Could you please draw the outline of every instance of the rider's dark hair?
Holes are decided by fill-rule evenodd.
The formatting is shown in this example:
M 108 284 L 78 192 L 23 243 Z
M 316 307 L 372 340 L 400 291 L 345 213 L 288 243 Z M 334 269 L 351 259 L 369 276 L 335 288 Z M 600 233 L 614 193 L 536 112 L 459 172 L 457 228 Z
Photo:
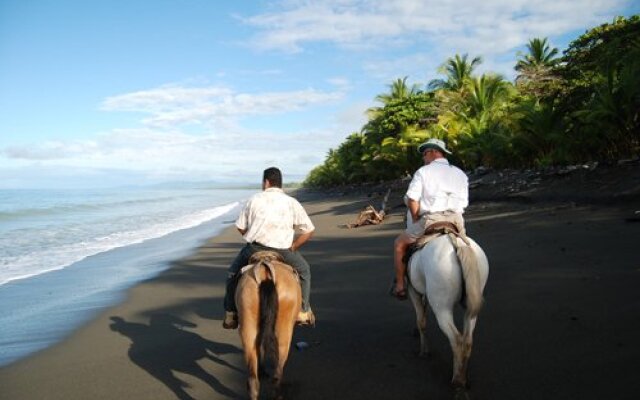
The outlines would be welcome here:
M 282 188 L 282 176 L 281 172 L 278 168 L 274 167 L 270 167 L 270 168 L 265 169 L 263 175 L 263 181 L 265 180 L 269 181 L 270 185 L 274 187 Z

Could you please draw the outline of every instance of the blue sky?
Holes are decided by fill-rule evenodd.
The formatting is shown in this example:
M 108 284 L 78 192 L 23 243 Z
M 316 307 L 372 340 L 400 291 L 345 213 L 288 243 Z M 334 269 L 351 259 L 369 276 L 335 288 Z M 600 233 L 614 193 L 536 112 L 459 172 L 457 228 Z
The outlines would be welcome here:
M 484 61 L 479 71 L 494 71 L 512 79 L 516 54 L 533 37 L 546 37 L 561 51 L 584 31 L 620 15 L 629 16 L 640 12 L 640 2 L 628 0 L 539 0 L 535 2 L 520 0 L 455 1 L 415 0 L 379 1 L 357 0 L 308 1 L 167 1 L 0 0 L 0 187 L 74 186 L 152 183 L 168 180 L 258 181 L 264 168 L 274 165 L 281 167 L 287 180 L 301 180 L 315 166 L 322 163 L 328 150 L 339 145 L 351 132 L 359 131 L 366 119 L 365 110 L 374 105 L 375 96 L 386 91 L 393 80 L 407 76 L 409 83 L 425 84 L 438 76 L 437 67 L 456 53 L 482 56 Z

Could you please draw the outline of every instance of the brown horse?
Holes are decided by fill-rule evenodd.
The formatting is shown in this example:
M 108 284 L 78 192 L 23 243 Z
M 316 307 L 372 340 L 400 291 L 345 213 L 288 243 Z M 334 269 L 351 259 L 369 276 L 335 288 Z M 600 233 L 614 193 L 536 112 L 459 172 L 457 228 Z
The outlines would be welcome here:
M 238 310 L 239 330 L 249 374 L 248 381 L 248 388 L 250 399 L 257 400 L 260 392 L 259 369 L 269 363 L 275 367 L 272 380 L 275 395 L 280 397 L 280 388 L 284 365 L 287 360 L 296 319 L 301 307 L 301 290 L 297 274 L 291 266 L 284 264 L 280 254 L 268 251 L 260 251 L 253 255 L 248 266 L 243 269 L 243 274 L 238 284 L 235 297 Z

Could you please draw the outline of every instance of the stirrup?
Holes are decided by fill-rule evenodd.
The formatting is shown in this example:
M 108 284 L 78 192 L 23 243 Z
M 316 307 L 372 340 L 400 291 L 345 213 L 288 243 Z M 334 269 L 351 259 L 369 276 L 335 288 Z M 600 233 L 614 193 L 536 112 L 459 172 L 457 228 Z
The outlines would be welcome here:
M 236 329 L 238 326 L 238 317 L 236 312 L 229 311 L 225 311 L 225 316 L 223 322 L 223 328 L 226 329 Z

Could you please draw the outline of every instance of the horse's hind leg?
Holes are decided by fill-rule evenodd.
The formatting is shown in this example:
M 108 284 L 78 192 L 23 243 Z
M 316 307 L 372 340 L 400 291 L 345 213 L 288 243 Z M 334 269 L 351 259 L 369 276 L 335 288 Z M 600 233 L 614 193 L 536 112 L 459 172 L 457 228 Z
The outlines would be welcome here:
M 259 356 L 258 349 L 256 345 L 257 330 L 245 323 L 244 327 L 241 331 L 241 338 L 243 345 L 248 372 L 247 388 L 251 400 L 257 400 L 259 396 L 260 386 L 258 374 L 259 374 Z
M 458 373 L 459 378 L 458 383 L 462 386 L 466 385 L 467 368 L 472 349 L 473 341 L 473 334 L 477 320 L 477 316 L 471 317 L 467 314 L 465 314 L 464 323 L 464 328 L 462 336 L 460 340 L 460 361 Z
M 282 399 L 282 394 L 281 387 L 284 367 L 288 359 L 295 323 L 298 313 L 299 308 L 292 305 L 289 308 L 282 304 L 279 312 L 276 328 L 278 339 L 278 362 L 275 369 L 274 375 L 272 380 L 276 399 Z
M 453 371 L 452 384 L 455 386 L 466 386 L 466 363 L 470 349 L 466 352 L 465 340 L 462 334 L 461 335 L 454 323 L 452 306 L 450 310 L 435 311 L 436 316 L 439 326 L 448 339 L 453 353 Z
M 421 295 L 409 284 L 409 295 L 414 306 L 414 309 L 416 313 L 416 318 L 417 328 L 419 332 L 420 340 L 420 347 L 419 356 L 423 357 L 428 354 L 428 346 L 426 338 L 427 316 L 428 310 L 428 306 L 425 302 L 422 295 Z

